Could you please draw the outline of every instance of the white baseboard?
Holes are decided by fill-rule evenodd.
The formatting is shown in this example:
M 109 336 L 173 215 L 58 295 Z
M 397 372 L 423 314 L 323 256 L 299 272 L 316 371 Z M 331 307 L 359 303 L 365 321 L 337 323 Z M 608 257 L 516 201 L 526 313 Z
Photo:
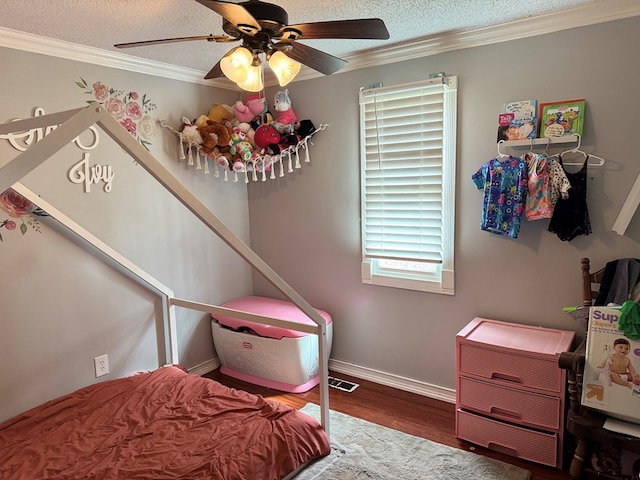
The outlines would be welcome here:
M 431 398 L 451 403 L 455 403 L 455 390 L 441 387 L 399 376 L 359 366 L 336 360 L 329 359 L 329 369 L 335 372 L 353 376 L 358 378 L 405 391 L 422 395 Z M 193 373 L 201 376 L 220 367 L 221 363 L 218 356 L 189 369 L 189 373 Z
M 431 398 L 451 403 L 455 403 L 455 390 L 433 385 L 426 383 L 388 373 L 359 366 L 336 360 L 329 359 L 329 369 L 335 372 L 342 373 L 383 385 L 405 391 L 422 395 Z
M 197 375 L 202 376 L 210 372 L 215 370 L 221 366 L 221 363 L 218 357 L 215 357 L 200 364 L 190 368 L 188 368 L 189 373 Z

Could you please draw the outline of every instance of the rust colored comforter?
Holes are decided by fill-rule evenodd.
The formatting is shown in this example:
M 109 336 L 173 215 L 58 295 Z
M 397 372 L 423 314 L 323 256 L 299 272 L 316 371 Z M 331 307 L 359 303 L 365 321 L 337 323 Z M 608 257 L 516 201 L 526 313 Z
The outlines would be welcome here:
M 152 372 L 95 384 L 41 405 L 0 424 L 0 480 L 66 479 L 127 479 L 240 479 L 253 480 L 280 479 L 307 461 L 328 454 L 330 449 L 327 437 L 317 421 L 287 406 L 241 391 L 228 388 L 214 381 L 186 373 L 175 367 L 165 367 Z

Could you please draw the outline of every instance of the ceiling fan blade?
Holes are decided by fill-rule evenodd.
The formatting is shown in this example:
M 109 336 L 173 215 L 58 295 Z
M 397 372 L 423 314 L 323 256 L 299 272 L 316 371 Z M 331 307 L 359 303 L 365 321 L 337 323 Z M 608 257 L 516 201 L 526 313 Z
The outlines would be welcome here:
M 132 47 L 145 46 L 168 43 L 177 42 L 204 40 L 215 42 L 226 42 L 235 41 L 236 39 L 223 35 L 207 35 L 203 36 L 199 36 L 181 37 L 162 39 L 144 41 L 125 43 L 115 44 L 114 47 L 121 48 L 128 48 Z
M 204 78 L 207 79 L 219 78 L 224 76 L 220 66 L 220 62 L 217 62 L 211 70 L 206 74 Z
M 349 62 L 321 51 L 300 43 L 294 42 L 292 50 L 283 52 L 289 57 L 325 75 L 330 75 L 338 71 L 346 66 Z
M 242 5 L 234 3 L 217 0 L 196 0 L 197 2 L 219 14 L 226 20 L 238 27 L 243 26 L 249 26 L 254 28 L 259 31 L 262 27 L 257 21 Z
M 383 21 L 377 18 L 316 22 L 285 26 L 280 30 L 286 38 L 286 32 L 292 30 L 300 32 L 300 38 L 305 40 L 314 39 L 389 39 L 389 33 Z

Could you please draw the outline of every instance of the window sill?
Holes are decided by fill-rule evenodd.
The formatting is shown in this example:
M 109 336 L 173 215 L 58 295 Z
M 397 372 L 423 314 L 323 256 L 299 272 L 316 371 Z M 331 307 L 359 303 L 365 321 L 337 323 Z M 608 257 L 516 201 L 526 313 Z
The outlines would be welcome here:
M 453 286 L 453 282 L 451 282 L 452 286 L 448 288 L 444 286 L 438 281 L 417 280 L 387 276 L 375 275 L 371 275 L 370 278 L 362 278 L 362 283 L 365 284 L 410 290 L 447 295 L 455 295 L 455 290 Z

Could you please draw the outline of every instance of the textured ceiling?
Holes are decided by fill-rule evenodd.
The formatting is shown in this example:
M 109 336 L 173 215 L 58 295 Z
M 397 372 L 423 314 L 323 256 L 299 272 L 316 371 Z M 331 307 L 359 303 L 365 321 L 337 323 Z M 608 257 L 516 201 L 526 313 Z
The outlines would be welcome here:
M 112 44 L 163 38 L 215 34 L 223 34 L 221 16 L 193 0 L 0 0 L 0 27 L 140 57 L 206 72 L 235 44 L 217 44 L 204 41 L 175 43 L 120 50 L 114 48 Z M 369 51 L 379 46 L 387 47 L 412 40 L 500 24 L 595 3 L 598 0 L 531 0 L 515 2 L 500 0 L 360 0 L 348 2 L 344 0 L 318 0 L 312 1 L 270 0 L 288 11 L 290 24 L 320 21 L 377 17 L 384 21 L 390 33 L 390 40 L 310 40 L 303 43 L 338 57 L 349 57 Z

